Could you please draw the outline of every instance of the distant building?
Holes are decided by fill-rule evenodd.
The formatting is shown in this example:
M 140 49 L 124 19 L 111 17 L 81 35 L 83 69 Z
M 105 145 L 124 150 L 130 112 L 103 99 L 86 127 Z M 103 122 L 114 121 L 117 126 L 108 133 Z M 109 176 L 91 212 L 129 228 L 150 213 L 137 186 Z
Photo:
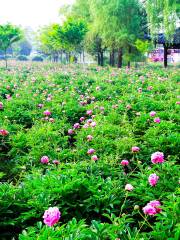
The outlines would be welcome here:
M 164 60 L 164 48 L 162 47 L 158 47 L 158 48 L 154 50 L 150 53 L 148 57 L 151 62 L 163 62 Z M 168 49 L 167 54 L 167 59 L 168 63 L 180 63 L 180 49 Z

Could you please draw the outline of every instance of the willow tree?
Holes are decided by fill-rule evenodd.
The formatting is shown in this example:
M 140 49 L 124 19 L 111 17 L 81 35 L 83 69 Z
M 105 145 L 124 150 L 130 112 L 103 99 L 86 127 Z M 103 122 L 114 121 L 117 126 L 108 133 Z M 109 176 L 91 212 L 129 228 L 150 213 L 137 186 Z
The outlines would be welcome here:
M 146 9 L 149 25 L 150 33 L 154 39 L 159 32 L 163 32 L 165 34 L 166 38 L 168 41 L 172 40 L 173 35 L 174 35 L 177 24 L 177 23 L 179 16 L 178 6 L 179 6 L 178 0 L 146 0 L 144 2 Z
M 116 49 L 118 53 L 118 61 L 117 65 L 119 68 L 122 67 L 122 58 L 124 53 L 129 57 L 128 64 L 130 67 L 130 58 L 133 47 L 136 40 L 142 34 L 141 29 L 141 5 L 138 0 L 110 0 L 112 1 L 104 0 L 91 0 L 91 11 L 93 16 L 94 22 L 94 28 L 97 28 L 101 35 L 104 43 L 106 45 L 112 50 Z

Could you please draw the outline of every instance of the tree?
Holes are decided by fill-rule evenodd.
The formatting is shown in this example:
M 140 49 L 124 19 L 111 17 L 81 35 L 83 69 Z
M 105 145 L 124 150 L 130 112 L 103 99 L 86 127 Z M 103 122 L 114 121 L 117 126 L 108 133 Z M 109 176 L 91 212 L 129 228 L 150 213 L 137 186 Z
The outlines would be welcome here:
M 42 52 L 48 55 L 50 55 L 53 61 L 57 61 L 58 59 L 58 52 L 63 48 L 62 43 L 61 37 L 60 36 L 62 32 L 61 29 L 60 25 L 56 24 L 51 24 L 51 25 L 44 27 L 40 30 L 38 37 L 37 37 L 40 44 L 38 47 Z
M 165 34 L 167 41 L 172 40 L 172 38 L 175 32 L 177 22 L 179 18 L 179 13 L 180 5 L 179 1 L 175 0 L 145 0 L 144 3 L 146 10 L 148 18 L 150 32 L 152 37 L 155 38 L 160 31 L 161 31 Z
M 22 38 L 22 33 L 19 27 L 14 26 L 10 24 L 6 24 L 4 25 L 0 25 L 0 51 L 1 49 L 4 53 L 6 65 L 6 69 L 7 67 L 7 51 L 12 45 L 14 43 L 18 41 Z
M 91 12 L 93 16 L 94 21 L 93 22 L 94 28 L 96 28 L 102 38 L 104 45 L 108 47 L 113 54 L 115 49 L 118 53 L 118 61 L 117 65 L 119 68 L 122 67 L 122 63 L 123 51 L 131 55 L 135 41 L 142 35 L 141 21 L 141 6 L 138 0 L 113 0 L 109 1 L 105 0 L 91 0 Z M 130 61 L 128 61 L 128 66 L 130 66 Z M 111 60 L 114 62 L 114 59 Z M 110 56 L 113 57 L 113 55 Z

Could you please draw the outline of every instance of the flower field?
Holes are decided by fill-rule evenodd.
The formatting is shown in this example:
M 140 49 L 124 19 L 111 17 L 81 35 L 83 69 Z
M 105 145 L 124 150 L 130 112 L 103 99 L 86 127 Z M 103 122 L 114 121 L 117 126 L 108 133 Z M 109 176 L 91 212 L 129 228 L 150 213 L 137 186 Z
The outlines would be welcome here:
M 157 67 L 147 67 L 136 69 L 120 69 L 93 67 L 81 67 L 77 65 L 62 66 L 42 63 L 30 64 L 11 66 L 10 70 L 0 69 L 0 176 L 1 180 L 0 189 L 0 239 L 41 240 L 136 240 L 144 239 L 167 240 L 180 239 L 180 228 L 179 219 L 180 213 L 178 153 L 180 146 L 180 136 L 178 132 L 178 125 L 180 109 L 180 96 L 178 90 L 180 75 L 180 71 L 174 68 L 164 69 Z

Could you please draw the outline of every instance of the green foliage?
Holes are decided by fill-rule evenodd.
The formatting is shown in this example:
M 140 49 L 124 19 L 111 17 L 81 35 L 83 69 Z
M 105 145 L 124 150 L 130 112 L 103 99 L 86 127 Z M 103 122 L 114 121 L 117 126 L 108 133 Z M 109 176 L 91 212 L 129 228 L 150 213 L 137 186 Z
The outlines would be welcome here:
M 151 0 L 147 0 L 146 2 L 145 0 L 145 5 L 148 19 L 149 25 L 150 30 L 153 37 L 156 37 L 157 35 L 160 31 L 161 30 L 165 33 L 167 41 L 172 40 L 173 35 L 177 26 L 177 23 L 179 19 L 178 12 L 178 5 L 179 5 L 176 0 Z
M 11 47 L 12 44 L 18 41 L 22 38 L 22 34 L 21 30 L 17 27 L 10 24 L 6 24 L 4 25 L 0 25 L 0 51 L 1 49 L 4 53 L 5 54 L 6 66 L 7 68 L 7 56 L 6 58 L 7 50 L 10 46 Z
M 0 77 L 1 81 L 0 96 L 1 107 L 0 112 L 0 129 L 5 129 L 10 133 L 6 136 L 0 135 L 0 180 L 0 206 L 1 212 L 0 219 L 0 239 L 10 239 L 14 238 L 25 239 L 83 239 L 112 240 L 120 238 L 124 240 L 135 239 L 179 239 L 179 202 L 178 193 L 179 168 L 178 164 L 179 138 L 178 128 L 179 114 L 178 94 L 177 85 L 179 81 L 179 70 L 172 68 L 165 71 L 158 67 L 151 67 L 128 70 L 124 68 L 120 71 L 111 68 L 83 67 L 71 65 L 67 67 L 56 64 L 38 63 L 21 63 L 7 71 L 0 68 Z M 61 212 L 61 217 L 59 222 L 51 228 L 42 224 L 44 211 L 56 205 Z M 160 201 L 162 206 L 162 212 L 154 216 L 145 216 L 142 209 L 148 202 L 156 199 Z M 158 151 L 164 152 L 166 162 L 156 165 L 151 163 L 151 154 Z M 157 185 L 153 187 L 148 183 L 148 176 L 154 172 L 160 177 Z M 91 148 L 95 149 L 98 160 L 94 162 L 86 152 Z M 159 124 L 154 122 L 154 118 L 148 114 L 152 111 L 156 111 L 156 117 L 160 117 L 161 121 Z M 49 164 L 41 164 L 41 156 L 49 156 Z M 131 150 L 132 146 L 140 146 L 140 151 L 134 155 Z M 134 186 L 133 191 L 127 192 L 124 187 L 128 183 Z M 129 159 L 129 165 L 124 167 L 119 163 L 124 159 Z M 91 120 L 97 123 L 95 127 L 86 126 Z M 43 114 L 47 109 L 52 114 L 48 117 Z M 92 142 L 87 140 L 88 134 L 93 136 Z M 80 127 L 76 129 L 73 127 L 75 123 L 79 123 Z M 87 110 L 92 110 L 92 116 L 87 115 Z M 68 129 L 73 129 L 73 134 L 68 134 Z M 59 161 L 59 165 L 52 163 L 55 159 Z M 79 121 L 82 116 L 85 120 Z

